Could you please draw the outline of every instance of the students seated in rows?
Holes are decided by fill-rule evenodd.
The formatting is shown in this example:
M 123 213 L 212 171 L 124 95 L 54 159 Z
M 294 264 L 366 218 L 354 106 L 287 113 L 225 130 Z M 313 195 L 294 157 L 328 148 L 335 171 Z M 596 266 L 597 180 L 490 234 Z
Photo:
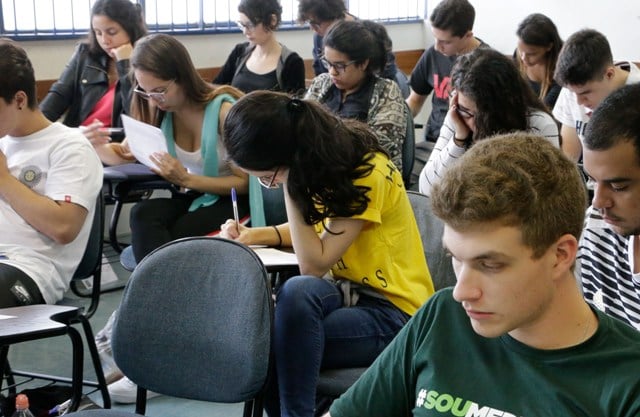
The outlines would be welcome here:
M 407 117 L 404 100 L 397 84 L 393 81 L 378 76 L 386 61 L 386 44 L 391 42 L 383 25 L 370 21 L 339 21 L 330 28 L 323 40 L 324 44 L 322 63 L 329 71 L 314 78 L 304 98 L 317 100 L 342 118 L 356 119 L 367 123 L 377 136 L 380 144 L 390 155 L 394 164 L 402 173 L 402 147 L 406 136 L 407 126 Z
M 308 22 L 313 32 L 313 47 L 312 51 L 313 61 L 313 68 L 316 76 L 325 73 L 329 70 L 323 65 L 321 60 L 324 53 L 323 38 L 334 23 L 341 21 L 354 21 L 358 18 L 348 12 L 344 0 L 299 0 L 298 5 L 298 21 L 301 23 Z M 391 44 L 389 43 L 386 62 L 385 66 L 381 70 L 381 76 L 394 81 L 398 70 L 395 61 L 395 56 L 391 49 Z
M 340 119 L 314 101 L 293 99 L 281 93 L 254 92 L 240 99 L 230 111 L 225 122 L 223 139 L 231 160 L 247 173 L 257 177 L 265 187 L 284 187 L 288 223 L 272 227 L 247 228 L 229 220 L 222 226 L 222 236 L 248 244 L 264 244 L 272 246 L 293 246 L 302 275 L 287 279 L 276 294 L 274 349 L 276 374 L 271 384 L 266 406 L 269 416 L 313 416 L 317 381 L 320 369 L 369 365 L 415 312 L 433 292 L 433 284 L 427 267 L 419 233 L 401 176 L 372 132 L 361 122 Z
M 449 109 L 450 73 L 458 56 L 469 52 L 482 45 L 482 41 L 473 35 L 473 26 L 475 18 L 475 8 L 466 0 L 443 0 L 435 8 L 430 17 L 431 29 L 436 42 L 423 53 L 411 74 L 410 80 L 411 92 L 406 101 L 409 106 L 414 117 L 419 113 L 429 95 L 433 92 L 431 103 L 431 112 L 425 130 L 425 137 L 427 141 L 436 142 L 439 136 L 441 126 Z
M 136 262 L 161 245 L 177 238 L 207 234 L 215 230 L 228 216 L 231 205 L 230 194 L 234 187 L 243 195 L 239 200 L 239 213 L 242 218 L 249 213 L 247 174 L 228 162 L 225 150 L 219 137 L 225 117 L 232 105 L 242 93 L 230 86 L 215 88 L 203 80 L 196 70 L 184 45 L 170 35 L 153 33 L 139 40 L 132 54 L 131 63 L 136 82 L 131 110 L 132 116 L 146 123 L 160 127 L 166 139 L 168 152 L 154 154 L 149 157 L 155 165 L 154 171 L 183 191 L 177 198 L 155 198 L 138 202 L 131 210 L 132 247 Z M 133 157 L 129 152 L 128 143 L 126 138 L 122 143 L 113 143 L 96 148 L 104 164 L 114 165 L 133 161 Z
M 0 42 L 0 155 L 0 270 L 0 308 L 43 303 L 55 303 L 61 299 L 85 251 L 94 218 L 96 199 L 102 185 L 102 166 L 90 144 L 82 134 L 59 123 L 51 123 L 38 108 L 34 70 L 26 52 L 10 39 L 2 38 Z
M 640 385 L 638 381 L 640 333 L 625 324 L 590 307 L 583 298 L 572 272 L 583 222 L 586 195 L 582 179 L 576 167 L 560 150 L 532 135 L 519 133 L 486 140 L 474 147 L 453 166 L 434 187 L 431 198 L 435 214 L 445 222 L 443 244 L 451 256 L 457 279 L 455 288 L 441 290 L 427 302 L 355 384 L 330 407 L 330 417 L 383 416 L 605 416 L 628 417 L 640 415 Z
M 560 53 L 556 67 L 555 78 L 563 88 L 553 110 L 554 117 L 561 123 L 562 149 L 571 159 L 577 162 L 581 158 L 584 133 L 592 113 L 604 98 L 617 89 L 626 84 L 640 83 L 640 70 L 631 62 L 624 62 L 614 63 L 609 43 L 604 35 L 592 29 L 584 29 L 573 34 L 566 41 Z
M 553 109 L 561 89 L 554 79 L 557 58 L 562 47 L 563 42 L 553 21 L 543 14 L 535 13 L 526 17 L 519 25 L 516 32 L 518 39 L 517 49 L 514 53 L 514 58 L 523 76 L 528 80 L 530 85 L 536 94 L 549 109 Z
M 609 314 L 640 330 L 640 237 L 640 129 L 640 82 L 629 86 L 624 86 L 609 95 L 595 110 L 585 133 L 583 153 L 584 168 L 594 185 L 594 197 L 588 212 L 579 252 L 580 268 L 578 272 L 586 299 Z
M 282 8 L 277 0 L 242 0 L 238 6 L 239 16 L 238 24 L 241 28 L 248 41 L 236 45 L 218 74 L 213 81 L 214 84 L 229 84 L 246 93 L 257 90 L 270 90 L 297 93 L 305 90 L 305 71 L 303 59 L 297 54 L 278 42 L 275 35 L 275 31 L 281 22 Z
M 52 86 L 49 92 L 40 105 L 40 108 L 49 120 L 55 121 L 64 116 L 63 123 L 68 126 L 75 127 L 81 126 L 85 136 L 95 145 L 107 144 L 111 138 L 109 132 L 103 127 L 122 127 L 120 115 L 129 111 L 132 86 L 129 76 L 130 66 L 130 58 L 134 43 L 146 34 L 147 30 L 143 15 L 139 5 L 127 0 L 97 0 L 91 9 L 90 28 L 87 41 L 80 43 L 60 77 Z M 122 140 L 123 134 L 114 134 L 113 139 Z
M 480 48 L 459 58 L 452 71 L 452 93 L 449 109 L 436 144 L 419 178 L 419 191 L 425 194 L 430 194 L 432 186 L 440 179 L 450 165 L 476 143 L 486 138 L 497 134 L 518 131 L 527 131 L 547 140 L 559 148 L 558 125 L 544 105 L 535 95 L 512 61 L 499 52 L 488 48 Z

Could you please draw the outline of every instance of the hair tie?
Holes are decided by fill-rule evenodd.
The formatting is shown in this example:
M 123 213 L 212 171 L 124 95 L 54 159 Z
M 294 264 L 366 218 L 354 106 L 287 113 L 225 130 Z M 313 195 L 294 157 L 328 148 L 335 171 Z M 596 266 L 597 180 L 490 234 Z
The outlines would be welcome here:
M 304 105 L 302 101 L 303 100 L 301 100 L 297 98 L 293 98 L 292 100 L 291 98 L 287 104 L 287 110 L 293 113 L 298 113 L 302 112 L 303 106 Z

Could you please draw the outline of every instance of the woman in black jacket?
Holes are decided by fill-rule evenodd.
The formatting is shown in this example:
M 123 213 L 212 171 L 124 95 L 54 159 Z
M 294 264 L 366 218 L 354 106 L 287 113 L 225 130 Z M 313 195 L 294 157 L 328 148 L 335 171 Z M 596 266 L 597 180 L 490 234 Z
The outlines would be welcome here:
M 64 115 L 63 124 L 73 127 L 81 127 L 86 137 L 95 145 L 107 143 L 112 133 L 107 127 L 121 127 L 120 115 L 128 112 L 132 88 L 129 76 L 129 58 L 135 42 L 147 33 L 147 29 L 140 6 L 128 0 L 98 0 L 91 9 L 91 24 L 87 40 L 78 45 L 74 54 L 56 83 L 52 87 L 40 105 L 42 111 L 49 120 L 56 121 Z M 117 136 L 114 132 L 114 139 L 122 139 L 122 133 Z

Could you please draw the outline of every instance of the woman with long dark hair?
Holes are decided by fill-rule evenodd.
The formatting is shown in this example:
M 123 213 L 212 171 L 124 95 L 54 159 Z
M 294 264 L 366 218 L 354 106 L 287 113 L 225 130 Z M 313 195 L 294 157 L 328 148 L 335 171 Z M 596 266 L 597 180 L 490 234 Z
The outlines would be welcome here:
M 559 148 L 559 137 L 558 126 L 546 107 L 534 93 L 517 69 L 513 61 L 496 50 L 485 48 L 479 48 L 470 53 L 459 57 L 453 68 L 451 76 L 452 92 L 450 100 L 450 107 L 433 150 L 419 177 L 419 191 L 429 195 L 432 184 L 440 179 L 449 164 L 461 156 L 471 146 L 478 141 L 494 135 L 518 131 L 527 131 L 547 140 Z
M 543 14 L 535 13 L 526 17 L 519 25 L 516 32 L 518 39 L 518 45 L 513 57 L 521 73 L 529 83 L 533 90 L 549 109 L 553 109 L 561 89 L 554 79 L 555 68 L 557 59 L 563 44 L 563 42 L 553 21 Z
M 55 121 L 64 115 L 63 124 L 72 127 L 79 127 L 94 146 L 109 143 L 111 133 L 105 127 L 122 127 L 120 115 L 129 111 L 132 84 L 129 75 L 131 54 L 136 41 L 148 33 L 140 5 L 127 0 L 97 0 L 91 10 L 90 27 L 87 40 L 79 44 L 59 79 L 53 84 L 49 92 L 40 105 L 42 111 L 49 120 Z M 113 134 L 113 139 L 122 140 L 123 134 Z
M 319 101 L 340 117 L 360 120 L 368 124 L 377 137 L 381 145 L 390 155 L 392 160 L 402 173 L 402 148 L 406 135 L 408 113 L 405 109 L 404 99 L 398 86 L 395 82 L 379 76 L 387 61 L 387 54 L 391 49 L 391 41 L 383 25 L 365 20 L 340 20 L 331 27 L 323 39 L 323 55 L 320 60 L 328 72 L 319 75 L 313 79 L 305 97 Z
M 301 275 L 286 280 L 279 289 L 276 302 L 274 344 L 276 375 L 266 407 L 270 416 L 313 416 L 316 385 L 320 369 L 369 365 L 433 291 L 416 223 L 399 172 L 370 130 L 360 122 L 340 119 L 314 101 L 292 99 L 285 94 L 269 92 L 254 92 L 240 99 L 229 112 L 224 127 L 224 141 L 230 160 L 248 174 L 256 176 L 264 187 L 284 187 L 288 223 L 270 227 L 246 228 L 229 219 L 222 227 L 222 236 L 250 244 L 264 244 L 274 246 L 292 246 L 298 259 Z

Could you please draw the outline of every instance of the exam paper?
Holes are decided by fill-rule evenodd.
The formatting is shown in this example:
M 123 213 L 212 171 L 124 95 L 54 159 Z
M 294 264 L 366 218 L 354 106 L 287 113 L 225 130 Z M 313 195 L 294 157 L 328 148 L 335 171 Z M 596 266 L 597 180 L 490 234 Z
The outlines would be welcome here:
M 266 267 L 275 266 L 289 266 L 298 265 L 298 261 L 294 252 L 288 252 L 268 247 L 261 247 L 259 248 L 252 248 L 258 256 Z
M 156 152 L 167 152 L 166 140 L 160 129 L 156 127 L 140 121 L 123 114 L 121 117 L 123 123 L 128 144 L 132 153 L 138 161 L 151 168 L 156 168 L 156 166 L 148 156 Z

